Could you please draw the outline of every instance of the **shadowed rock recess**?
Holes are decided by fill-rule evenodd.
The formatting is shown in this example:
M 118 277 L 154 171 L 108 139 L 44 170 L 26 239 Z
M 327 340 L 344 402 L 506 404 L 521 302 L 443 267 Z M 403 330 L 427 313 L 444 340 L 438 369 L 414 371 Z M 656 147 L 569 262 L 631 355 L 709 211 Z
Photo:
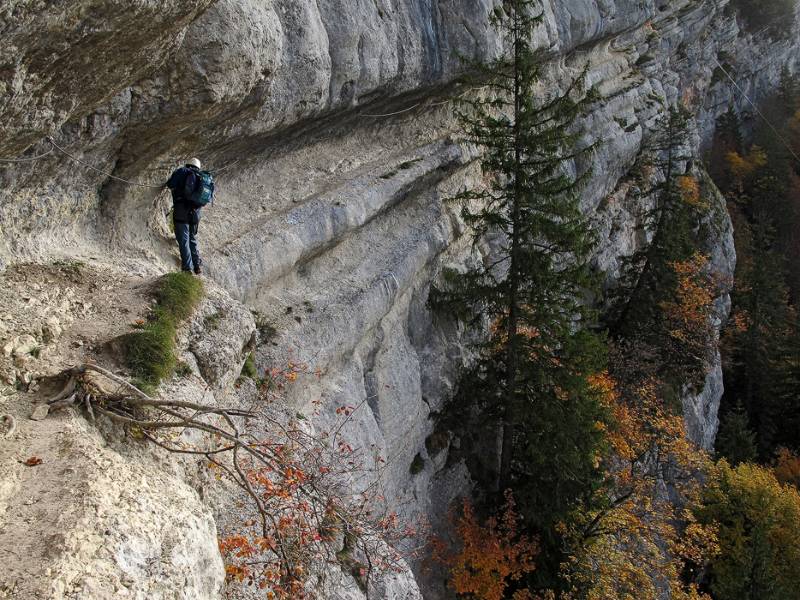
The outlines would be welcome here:
M 343 430 L 353 447 L 377 449 L 368 457 L 387 461 L 382 484 L 387 503 L 408 519 L 425 518 L 437 526 L 453 499 L 471 491 L 466 465 L 440 444 L 425 444 L 470 352 L 464 331 L 427 309 L 428 290 L 440 269 L 475 259 L 456 208 L 444 200 L 479 175 L 473 164 L 474 151 L 460 143 L 448 96 L 464 91 L 455 84 L 463 68 L 459 55 L 487 61 L 504 46 L 487 23 L 496 0 L 77 0 L 66 2 L 6 0 L 0 4 L 0 159 L 0 181 L 0 273 L 9 283 L 1 315 L 0 412 L 17 416 L 18 429 L 0 443 L 0 598 L 69 598 L 204 599 L 252 597 L 236 589 L 226 589 L 215 533 L 229 527 L 236 505 L 194 462 L 171 458 L 117 435 L 104 435 L 76 411 L 29 422 L 31 402 L 41 398 L 35 380 L 57 372 L 120 332 L 118 326 L 143 314 L 146 281 L 177 266 L 166 194 L 109 177 L 159 185 L 186 156 L 198 156 L 217 173 L 218 197 L 205 212 L 199 236 L 206 263 L 207 297 L 190 326 L 181 333 L 180 352 L 192 374 L 164 385 L 176 397 L 232 402 L 252 388 L 233 386 L 246 355 L 253 351 L 259 371 L 289 359 L 323 373 L 289 389 L 290 411 L 312 414 L 314 400 L 323 400 L 314 427 L 336 421 L 335 407 L 362 405 Z M 716 119 L 731 105 L 743 110 L 746 101 L 725 77 L 714 76 L 722 53 L 741 87 L 755 100 L 777 85 L 783 68 L 795 72 L 800 54 L 799 40 L 775 41 L 742 32 L 724 0 L 550 0 L 536 35 L 549 87 L 565 86 L 585 69 L 603 97 L 580 125 L 586 142 L 600 142 L 589 160 L 595 172 L 581 199 L 601 234 L 595 262 L 612 289 L 623 259 L 649 241 L 641 222 L 645 200 L 633 193 L 628 176 L 665 107 L 680 100 L 695 114 L 692 143 L 697 149 L 710 140 Z M 688 390 L 683 405 L 690 436 L 709 449 L 714 441 L 722 382 L 719 359 L 703 390 Z M 440 598 L 441 584 L 427 584 L 422 562 L 375 584 L 370 599 Z M 714 267 L 731 276 L 735 262 L 731 224 L 721 195 L 710 193 Z M 349 573 L 341 572 L 324 597 L 358 599 L 366 597 Z M 726 295 L 717 300 L 719 323 L 726 319 L 729 302 Z M 35 469 L 19 464 L 33 454 L 45 460 Z M 106 340 L 89 331 L 104 318 Z M 57 275 L 33 270 L 35 265 L 56 265 Z M 19 349 L 30 343 L 42 348 L 36 357 Z M 83 281 L 63 275 L 71 263 Z

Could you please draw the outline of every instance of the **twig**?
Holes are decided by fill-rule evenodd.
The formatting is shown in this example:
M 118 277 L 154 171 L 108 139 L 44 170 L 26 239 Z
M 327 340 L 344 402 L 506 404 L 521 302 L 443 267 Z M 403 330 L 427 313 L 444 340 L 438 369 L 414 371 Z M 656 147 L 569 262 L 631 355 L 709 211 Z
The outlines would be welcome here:
M 92 396 L 88 393 L 84 398 L 85 407 L 90 418 L 90 421 L 93 422 L 95 421 L 95 416 L 92 407 Z
M 332 559 L 332 550 L 321 537 L 327 519 L 333 519 L 347 535 L 353 535 L 367 554 L 375 553 L 375 562 L 368 556 L 370 568 L 366 579 L 369 583 L 377 564 L 388 564 L 381 556 L 384 551 L 378 541 L 385 540 L 385 525 L 375 524 L 368 510 L 371 500 L 365 491 L 360 502 L 342 502 L 352 494 L 342 477 L 362 467 L 355 450 L 348 447 L 346 453 L 339 453 L 334 444 L 343 427 L 363 405 L 363 401 L 346 415 L 342 424 L 334 430 L 333 438 L 318 439 L 290 422 L 286 424 L 255 407 L 247 411 L 229 407 L 218 407 L 192 402 L 153 398 L 120 376 L 94 364 L 83 364 L 67 370 L 68 379 L 64 387 L 49 403 L 51 409 L 82 404 L 92 422 L 99 415 L 136 430 L 148 441 L 169 452 L 203 457 L 246 494 L 260 521 L 260 533 L 254 551 L 273 557 L 280 574 L 281 586 L 290 590 L 303 583 L 300 567 L 305 566 L 311 554 L 304 544 L 312 543 L 315 556 L 327 554 Z M 178 439 L 157 435 L 158 430 L 190 430 L 207 434 L 213 442 L 209 450 L 185 448 Z M 239 418 L 247 419 L 257 416 L 276 429 L 279 440 L 260 440 L 240 429 Z M 105 392 L 85 376 L 90 372 L 98 373 L 116 385 L 114 395 Z M 373 482 L 366 490 L 375 490 L 378 482 Z M 226 461 L 220 458 L 224 453 L 230 456 Z M 258 528 L 258 520 L 248 524 Z

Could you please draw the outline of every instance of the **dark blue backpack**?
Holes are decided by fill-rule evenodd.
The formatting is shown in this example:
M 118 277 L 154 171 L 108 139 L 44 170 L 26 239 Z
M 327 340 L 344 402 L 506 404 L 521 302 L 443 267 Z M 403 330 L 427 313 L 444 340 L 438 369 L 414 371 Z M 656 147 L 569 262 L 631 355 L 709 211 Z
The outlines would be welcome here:
M 214 198 L 214 182 L 212 174 L 207 171 L 202 171 L 192 170 L 187 175 L 184 184 L 184 197 L 189 200 L 193 207 L 202 207 L 212 202 Z

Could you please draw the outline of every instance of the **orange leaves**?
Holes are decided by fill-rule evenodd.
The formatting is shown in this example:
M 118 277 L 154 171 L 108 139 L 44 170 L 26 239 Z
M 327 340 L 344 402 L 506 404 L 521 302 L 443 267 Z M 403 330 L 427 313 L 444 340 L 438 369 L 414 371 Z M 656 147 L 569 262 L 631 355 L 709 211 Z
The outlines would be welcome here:
M 682 415 L 666 398 L 670 388 L 659 377 L 656 354 L 643 340 L 610 345 L 610 370 L 591 377 L 589 382 L 613 418 L 605 431 L 612 453 L 606 461 L 607 478 L 592 509 L 576 516 L 573 522 L 563 524 L 559 533 L 573 550 L 564 567 L 564 577 L 583 597 L 593 600 L 623 599 L 632 600 L 657 600 L 667 588 L 673 600 L 708 600 L 692 586 L 685 583 L 682 576 L 693 565 L 703 565 L 706 558 L 716 551 L 715 529 L 697 523 L 689 513 L 682 514 L 664 493 L 665 483 L 688 503 L 699 494 L 699 483 L 690 475 L 705 464 L 706 456 L 687 439 Z M 680 273 L 692 273 L 699 261 L 691 266 L 677 265 Z
M 601 424 L 606 431 L 606 437 L 614 453 L 625 460 L 633 460 L 636 455 L 635 449 L 636 444 L 635 435 L 637 431 L 635 419 L 628 406 L 621 402 L 616 382 L 607 371 L 588 377 L 590 387 L 598 393 L 600 402 L 609 412 L 612 418 L 613 427 L 609 428 Z
M 242 582 L 251 576 L 248 568 L 237 565 L 227 564 L 225 568 L 226 579 L 230 581 L 235 581 Z
M 468 595 L 479 600 L 502 600 L 510 582 L 520 580 L 525 574 L 535 570 L 534 558 L 538 552 L 538 546 L 526 536 L 518 533 L 518 517 L 510 490 L 506 495 L 506 502 L 499 517 L 490 517 L 482 526 L 471 505 L 465 500 L 463 506 L 463 513 L 456 523 L 456 532 L 458 536 L 458 551 L 452 552 L 439 540 L 434 541 L 434 558 L 450 569 L 450 587 L 459 595 Z M 517 591 L 512 598 L 516 600 L 526 600 L 532 597 L 527 591 Z
M 266 378 L 262 387 L 262 394 L 265 399 L 273 400 L 272 395 L 275 390 L 280 391 L 284 390 L 289 384 L 295 383 L 300 375 L 309 374 L 310 372 L 308 365 L 289 360 L 284 367 L 275 367 L 265 372 Z M 313 373 L 317 378 L 321 376 L 322 372 L 317 368 Z
M 384 517 L 378 521 L 378 525 L 381 529 L 386 530 L 394 529 L 398 526 L 399 518 L 396 512 L 392 511 Z
M 777 452 L 776 460 L 773 468 L 773 472 L 778 481 L 784 485 L 793 485 L 800 490 L 800 457 L 785 448 L 780 448 Z
M 674 298 L 660 304 L 674 345 L 672 349 L 681 364 L 698 366 L 704 375 L 707 371 L 715 345 L 715 333 L 712 321 L 713 303 L 719 286 L 713 275 L 708 273 L 708 257 L 696 251 L 689 259 L 669 264 L 678 278 Z
M 751 149 L 749 153 L 743 156 L 733 151 L 726 154 L 725 158 L 729 171 L 740 187 L 759 169 L 767 164 L 767 156 L 765 151 L 755 144 Z
M 30 467 L 41 465 L 43 461 L 40 457 L 36 456 L 31 456 L 23 462 L 24 465 Z
M 273 421 L 273 436 L 247 443 L 252 452 L 241 452 L 226 462 L 222 455 L 208 455 L 209 465 L 215 473 L 233 480 L 254 501 L 243 505 L 243 510 L 251 512 L 240 515 L 234 529 L 221 536 L 219 547 L 225 561 L 228 581 L 260 589 L 262 598 L 277 600 L 310 600 L 320 597 L 309 583 L 312 574 L 329 563 L 349 568 L 367 581 L 378 573 L 402 568 L 405 564 L 393 546 L 415 535 L 414 528 L 402 525 L 397 514 L 383 515 L 379 509 L 386 504 L 378 495 L 379 488 L 373 487 L 355 497 L 351 482 L 363 474 L 360 452 L 341 438 L 340 431 L 345 422 L 358 407 L 345 405 L 336 411 L 340 421 L 329 431 L 312 431 L 304 416 Z M 292 378 L 287 375 L 305 368 L 290 362 L 287 368 L 299 370 L 285 372 L 281 376 L 285 382 Z M 370 564 L 362 565 L 347 557 L 355 550 Z M 313 406 L 319 406 L 321 401 L 312 401 Z
M 701 198 L 701 193 L 699 183 L 695 177 L 688 175 L 677 177 L 677 186 L 682 200 L 689 205 L 696 208 L 707 208 L 708 204 L 706 201 Z
M 249 539 L 242 535 L 235 535 L 221 539 L 219 543 L 220 552 L 223 554 L 230 554 L 238 558 L 246 558 L 252 556 L 256 550 Z

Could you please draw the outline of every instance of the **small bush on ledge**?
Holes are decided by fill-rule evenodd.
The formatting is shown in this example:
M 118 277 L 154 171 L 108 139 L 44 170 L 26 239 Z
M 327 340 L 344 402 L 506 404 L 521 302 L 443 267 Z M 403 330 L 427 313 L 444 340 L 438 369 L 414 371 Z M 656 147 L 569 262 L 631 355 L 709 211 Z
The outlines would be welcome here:
M 424 468 L 424 460 L 418 452 L 412 461 L 409 469 L 411 474 L 415 475 L 421 472 Z
M 169 273 L 157 281 L 155 292 L 156 303 L 150 314 L 147 322 L 141 330 L 126 335 L 123 340 L 123 346 L 127 363 L 137 381 L 137 385 L 143 389 L 152 390 L 164 379 L 173 373 L 177 363 L 175 347 L 177 328 L 179 324 L 190 316 L 203 297 L 203 286 L 201 280 L 188 273 Z

